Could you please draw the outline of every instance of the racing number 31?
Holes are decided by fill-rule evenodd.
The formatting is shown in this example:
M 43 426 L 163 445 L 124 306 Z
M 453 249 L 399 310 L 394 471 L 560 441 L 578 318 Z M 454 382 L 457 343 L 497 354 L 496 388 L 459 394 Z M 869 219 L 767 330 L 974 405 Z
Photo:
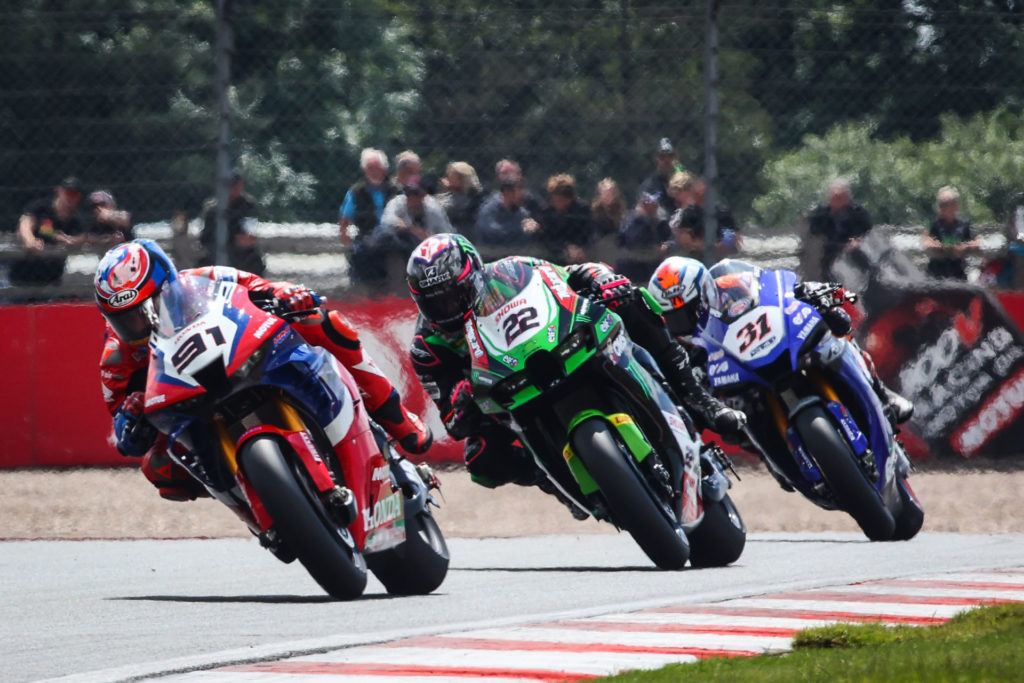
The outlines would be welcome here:
M 767 313 L 762 313 L 755 321 L 749 322 L 737 331 L 736 338 L 741 341 L 739 348 L 741 354 L 751 347 L 756 342 L 770 334 L 771 330 L 768 320 Z

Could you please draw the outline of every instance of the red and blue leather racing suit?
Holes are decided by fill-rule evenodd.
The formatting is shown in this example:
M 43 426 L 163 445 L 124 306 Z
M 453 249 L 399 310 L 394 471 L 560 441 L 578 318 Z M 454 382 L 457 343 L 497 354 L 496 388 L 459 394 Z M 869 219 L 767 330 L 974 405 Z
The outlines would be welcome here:
M 403 449 L 412 453 L 422 453 L 430 447 L 432 438 L 429 428 L 402 404 L 399 394 L 388 378 L 380 371 L 361 343 L 358 333 L 340 312 L 315 306 L 319 298 L 306 288 L 287 282 L 271 282 L 255 274 L 223 266 L 209 266 L 181 272 L 237 283 L 250 291 L 283 299 L 296 298 L 301 309 L 312 309 L 308 315 L 291 323 L 294 330 L 308 343 L 326 349 L 353 375 L 370 416 L 396 439 Z M 124 410 L 141 411 L 149 360 L 148 344 L 129 344 L 118 337 L 108 324 L 100 365 L 100 374 L 104 401 L 115 422 Z M 163 497 L 173 500 L 190 500 L 205 494 L 205 489 L 167 455 L 167 440 L 162 434 L 158 434 L 144 454 L 134 453 L 119 441 L 118 448 L 124 455 L 142 455 L 142 469 L 145 475 L 159 490 Z

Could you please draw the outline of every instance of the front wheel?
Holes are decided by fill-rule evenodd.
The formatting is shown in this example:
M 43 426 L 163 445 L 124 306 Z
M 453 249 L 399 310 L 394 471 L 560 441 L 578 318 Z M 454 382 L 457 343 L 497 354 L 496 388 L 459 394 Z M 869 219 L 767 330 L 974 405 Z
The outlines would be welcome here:
M 272 519 L 274 528 L 287 546 L 297 557 L 317 583 L 332 596 L 344 600 L 357 598 L 363 593 L 367 580 L 365 563 L 361 555 L 345 541 L 349 531 L 337 527 L 330 519 L 319 500 L 308 476 L 301 467 L 292 468 L 275 439 L 265 436 L 257 436 L 243 444 L 238 459 L 242 470 Z
M 856 457 L 850 446 L 840 435 L 824 408 L 819 405 L 809 407 L 797 414 L 794 425 L 810 457 L 816 464 L 840 508 L 850 514 L 870 540 L 879 541 L 891 539 L 895 529 L 895 522 L 880 496 L 856 461 Z
M 388 593 L 398 595 L 424 595 L 430 593 L 440 586 L 446 576 L 449 563 L 449 555 L 445 540 L 437 523 L 430 511 L 425 506 L 420 512 L 406 518 L 406 540 L 397 547 L 367 555 L 368 566 L 385 587 Z
M 746 527 L 730 496 L 726 495 L 719 501 L 710 502 L 705 498 L 704 517 L 696 529 L 689 534 L 691 549 L 690 562 L 693 567 L 714 567 L 725 566 L 737 560 L 745 547 Z
M 924 514 L 923 508 L 917 498 L 906 479 L 902 478 L 897 480 L 896 484 L 902 506 L 900 513 L 895 518 L 896 528 L 891 540 L 901 541 L 913 538 L 923 526 Z
M 671 570 L 683 569 L 690 555 L 689 544 L 681 527 L 669 521 L 667 510 L 654 496 L 646 485 L 630 454 L 622 448 L 611 432 L 607 423 L 598 417 L 585 420 L 572 432 L 573 448 L 598 486 L 609 506 L 616 523 L 627 530 L 645 553 L 659 568 Z

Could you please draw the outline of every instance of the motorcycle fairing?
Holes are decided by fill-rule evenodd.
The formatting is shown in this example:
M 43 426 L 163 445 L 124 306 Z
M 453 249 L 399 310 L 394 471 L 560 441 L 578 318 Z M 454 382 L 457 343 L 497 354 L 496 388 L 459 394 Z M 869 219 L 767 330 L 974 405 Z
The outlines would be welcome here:
M 789 271 L 760 271 L 759 278 L 754 285 L 752 271 L 728 275 L 735 285 L 719 297 L 716 308 L 703 318 L 704 326 L 700 335 L 694 337 L 694 342 L 708 351 L 707 374 L 711 386 L 716 389 L 752 383 L 770 387 L 770 382 L 758 374 L 758 370 L 777 362 L 784 354 L 788 354 L 791 369 L 798 366 L 801 348 L 821 321 L 821 316 L 814 307 L 795 298 L 792 291 L 797 279 L 796 274 Z M 736 309 L 732 307 L 740 303 L 745 305 Z
M 166 284 L 158 297 L 163 303 L 158 306 L 158 333 L 151 336 L 150 345 L 152 360 L 149 367 L 146 400 L 148 406 L 165 402 L 169 394 L 174 394 L 179 402 L 204 391 L 195 374 L 212 363 L 221 362 L 229 377 L 269 338 L 288 323 L 253 305 L 245 288 L 229 281 L 214 281 L 202 276 L 184 275 L 175 281 Z M 195 307 L 181 306 L 181 314 L 174 316 L 176 299 L 188 297 L 190 288 L 205 289 L 212 297 L 207 305 Z

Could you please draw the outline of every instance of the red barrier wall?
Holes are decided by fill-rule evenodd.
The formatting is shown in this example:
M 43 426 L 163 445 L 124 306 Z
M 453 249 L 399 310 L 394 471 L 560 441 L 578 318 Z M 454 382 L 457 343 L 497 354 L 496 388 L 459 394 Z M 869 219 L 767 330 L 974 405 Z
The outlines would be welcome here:
M 108 465 L 134 465 L 138 461 L 122 458 L 113 445 L 111 420 L 103 404 L 98 373 L 103 336 L 103 320 L 93 305 L 87 303 L 0 307 L 0 327 L 5 333 L 0 341 L 0 376 L 4 381 L 4 391 L 0 392 L 0 467 Z M 383 371 L 392 378 L 412 409 L 424 416 L 436 435 L 445 433 L 436 410 L 416 380 L 407 361 L 407 348 L 416 321 L 412 300 L 388 297 L 348 303 L 341 307 L 363 335 L 364 342 Z M 445 438 L 429 454 L 430 461 L 461 460 L 461 446 Z
M 0 372 L 4 390 L 0 392 L 0 467 L 42 466 L 129 465 L 137 463 L 120 456 L 112 444 L 111 421 L 102 402 L 98 370 L 103 334 L 102 318 L 90 303 L 0 307 Z M 410 407 L 424 417 L 437 436 L 445 433 L 436 410 L 416 380 L 407 359 L 407 350 L 415 325 L 415 309 L 410 299 L 390 296 L 377 299 L 350 301 L 340 307 L 361 332 L 364 343 L 382 370 L 394 381 Z M 444 437 L 427 458 L 432 461 L 462 461 L 461 446 Z M 1001 293 L 1000 300 L 1011 317 L 1024 329 L 1024 293 Z

